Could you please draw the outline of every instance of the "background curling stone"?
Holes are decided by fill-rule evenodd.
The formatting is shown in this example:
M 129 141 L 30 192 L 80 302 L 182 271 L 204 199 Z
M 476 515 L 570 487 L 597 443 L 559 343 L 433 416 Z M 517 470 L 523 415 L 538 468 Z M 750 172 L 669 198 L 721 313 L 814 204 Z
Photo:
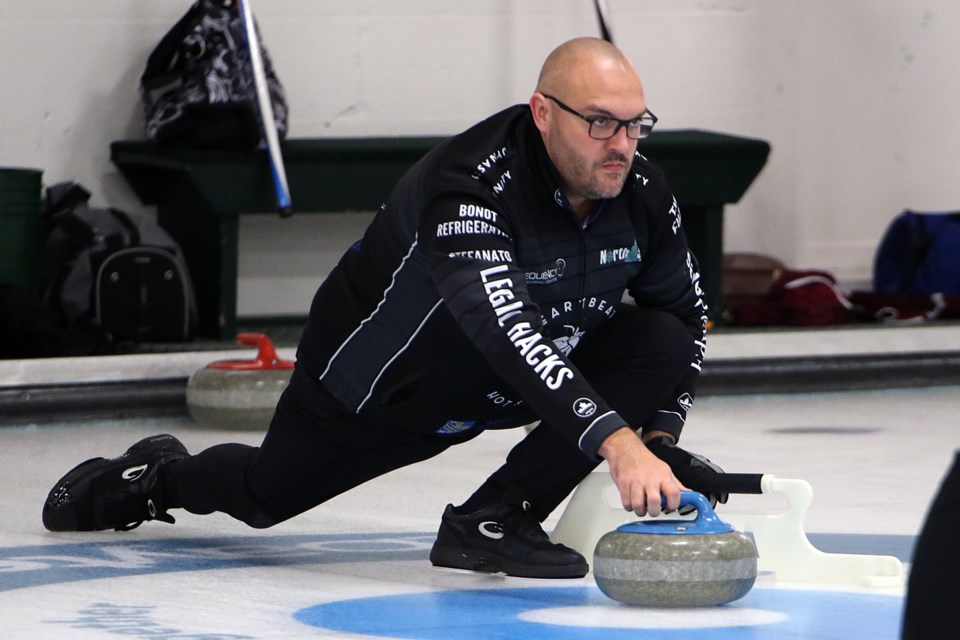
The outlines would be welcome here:
M 186 395 L 188 411 L 195 421 L 205 426 L 229 429 L 248 429 L 267 430 L 279 397 L 288 384 L 295 362 L 279 358 L 271 341 L 265 334 L 247 332 L 238 334 L 237 341 L 240 345 L 258 346 L 258 354 L 253 360 L 222 360 L 212 362 L 192 375 L 188 381 Z
M 603 593 L 613 599 L 627 604 L 652 607 L 701 607 L 718 605 L 736 600 L 747 594 L 754 584 L 757 574 L 757 550 L 752 540 L 718 518 L 705 497 L 699 493 L 684 491 L 681 495 L 680 505 L 693 505 L 698 512 L 694 520 L 651 519 L 623 525 L 601 537 L 595 548 L 593 570 L 597 585 Z

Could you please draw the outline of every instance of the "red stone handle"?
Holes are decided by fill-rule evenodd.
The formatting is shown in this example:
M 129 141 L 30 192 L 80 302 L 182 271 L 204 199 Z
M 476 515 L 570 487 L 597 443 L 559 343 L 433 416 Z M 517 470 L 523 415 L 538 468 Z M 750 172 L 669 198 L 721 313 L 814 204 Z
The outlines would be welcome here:
M 237 335 L 236 340 L 238 344 L 258 347 L 257 356 L 251 360 L 221 360 L 210 363 L 206 368 L 233 370 L 237 371 L 293 369 L 295 362 L 291 360 L 286 360 L 279 357 L 271 340 L 267 335 L 255 332 L 242 332 Z

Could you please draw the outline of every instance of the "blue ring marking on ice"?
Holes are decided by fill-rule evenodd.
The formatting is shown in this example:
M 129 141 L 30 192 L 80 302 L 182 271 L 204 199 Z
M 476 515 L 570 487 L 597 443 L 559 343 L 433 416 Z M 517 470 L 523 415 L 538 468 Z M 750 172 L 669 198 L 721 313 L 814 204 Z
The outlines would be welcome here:
M 820 640 L 847 640 L 854 637 L 876 640 L 896 640 L 903 601 L 901 597 L 863 593 L 755 588 L 741 600 L 715 608 L 728 610 L 729 617 L 735 619 L 737 608 L 752 612 L 771 612 L 785 614 L 742 625 L 689 628 L 684 626 L 684 611 L 675 610 L 676 628 L 612 627 L 590 627 L 556 624 L 530 621 L 530 613 L 544 609 L 556 609 L 609 607 L 613 612 L 627 606 L 611 601 L 593 587 L 525 588 L 445 591 L 362 598 L 326 603 L 303 609 L 294 614 L 295 619 L 310 626 L 341 632 L 413 640 L 472 640 L 483 637 L 501 640 L 601 640 L 682 640 L 695 637 L 699 640 L 794 640 L 801 637 L 814 637 Z M 756 621 L 758 616 L 744 616 Z

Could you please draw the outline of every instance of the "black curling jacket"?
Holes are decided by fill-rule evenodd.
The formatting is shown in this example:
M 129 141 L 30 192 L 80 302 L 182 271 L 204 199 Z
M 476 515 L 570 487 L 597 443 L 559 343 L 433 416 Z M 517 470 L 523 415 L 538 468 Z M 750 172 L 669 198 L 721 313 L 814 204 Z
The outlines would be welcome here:
M 640 306 L 661 308 L 685 322 L 697 345 L 690 355 L 690 372 L 651 423 L 643 426 L 679 432 L 691 403 L 703 353 L 706 311 L 698 284 L 699 272 L 682 230 L 680 211 L 660 170 L 638 152 L 621 195 L 605 201 L 586 224 L 580 223 L 561 192 L 561 180 L 549 158 L 527 105 L 518 105 L 504 110 L 441 144 L 416 163 L 399 181 L 361 240 L 348 250 L 317 291 L 298 351 L 298 363 L 327 391 L 361 417 L 413 432 L 446 435 L 521 424 L 539 418 L 579 445 L 586 455 L 595 457 L 602 441 L 625 423 L 567 358 L 581 340 L 613 317 L 626 290 Z

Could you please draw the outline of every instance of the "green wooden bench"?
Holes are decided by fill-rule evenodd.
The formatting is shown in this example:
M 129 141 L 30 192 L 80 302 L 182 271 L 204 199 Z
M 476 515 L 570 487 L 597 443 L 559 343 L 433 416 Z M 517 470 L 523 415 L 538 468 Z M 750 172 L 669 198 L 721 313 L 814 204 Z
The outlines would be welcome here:
M 186 256 L 198 298 L 199 322 L 197 336 L 232 340 L 236 329 L 238 216 L 248 213 L 265 213 L 277 209 L 265 152 L 236 152 L 160 147 L 149 141 L 117 141 L 111 144 L 111 158 L 143 204 L 157 206 L 158 221 L 180 243 Z M 696 130 L 658 131 L 639 143 L 643 153 L 664 167 L 681 209 L 691 246 L 701 262 L 703 285 L 712 318 L 719 317 L 721 302 L 723 207 L 740 199 L 765 164 L 770 146 L 764 141 Z M 296 214 L 378 209 L 402 173 L 443 138 L 431 137 L 287 139 L 282 148 Z

